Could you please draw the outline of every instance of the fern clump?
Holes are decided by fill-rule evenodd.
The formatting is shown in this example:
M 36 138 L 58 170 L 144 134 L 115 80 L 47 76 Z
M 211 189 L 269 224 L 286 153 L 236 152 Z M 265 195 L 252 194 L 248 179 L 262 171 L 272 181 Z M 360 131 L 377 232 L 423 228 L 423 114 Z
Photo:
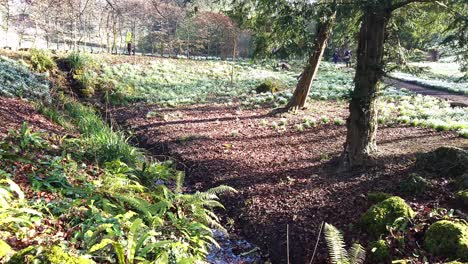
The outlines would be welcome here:
M 33 70 L 39 72 L 54 71 L 57 67 L 57 66 L 50 53 L 46 51 L 42 50 L 35 49 L 31 49 L 30 52 L 31 55 L 30 59 L 31 65 Z
M 458 259 L 462 261 L 468 261 L 468 224 L 461 222 L 452 222 L 447 220 L 443 220 L 432 224 L 426 232 L 424 241 L 426 249 L 435 256 L 445 257 L 453 259 Z
M 344 241 L 342 233 L 338 229 L 332 225 L 325 223 L 325 236 L 330 257 L 332 264 L 360 264 L 364 263 L 365 257 L 365 251 L 363 247 L 358 243 L 354 243 L 349 250 L 346 250 Z
M 401 197 L 393 196 L 371 207 L 363 216 L 362 221 L 363 225 L 371 235 L 377 237 L 382 234 L 386 232 L 388 226 L 392 225 L 396 219 L 401 218 L 412 219 L 415 215 L 414 211 L 411 208 Z

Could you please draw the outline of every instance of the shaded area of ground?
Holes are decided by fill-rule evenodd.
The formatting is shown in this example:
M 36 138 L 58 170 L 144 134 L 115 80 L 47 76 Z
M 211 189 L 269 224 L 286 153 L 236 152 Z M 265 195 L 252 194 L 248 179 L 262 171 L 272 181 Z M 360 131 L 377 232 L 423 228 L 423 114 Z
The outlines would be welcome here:
M 452 106 L 468 107 L 468 96 L 454 94 L 447 91 L 433 89 L 419 85 L 408 82 L 398 80 L 389 78 L 385 78 L 385 83 L 389 84 L 398 88 L 404 88 L 418 94 L 433 96 L 442 99 L 450 101 Z
M 413 197 L 409 194 L 400 193 L 398 186 L 414 168 L 415 153 L 429 151 L 444 145 L 468 147 L 468 140 L 459 138 L 454 133 L 448 132 L 441 133 L 428 129 L 409 127 L 387 127 L 379 129 L 378 142 L 380 151 L 374 166 L 352 174 L 336 174 L 333 158 L 340 154 L 345 137 L 346 127 L 329 124 L 321 124 L 314 128 L 298 131 L 295 127 L 295 123 L 301 123 L 303 116 L 289 116 L 285 130 L 272 128 L 272 122 L 281 123 L 280 117 L 268 116 L 269 109 L 241 110 L 235 105 L 201 105 L 167 109 L 142 105 L 116 109 L 114 115 L 118 122 L 134 131 L 141 144 L 157 155 L 165 155 L 177 159 L 186 171 L 189 184 L 196 189 L 204 189 L 222 184 L 230 185 L 238 190 L 238 194 L 223 201 L 226 205 L 228 217 L 233 219 L 237 230 L 252 241 L 260 245 L 274 263 L 286 263 L 286 226 L 289 225 L 291 246 L 291 263 L 305 263 L 309 261 L 315 244 L 320 224 L 324 221 L 335 225 L 344 231 L 347 240 L 357 239 L 366 244 L 367 238 L 358 228 L 359 217 L 369 206 L 364 195 L 371 191 L 384 191 L 400 195 L 409 201 L 414 208 L 435 207 L 449 203 L 451 188 L 445 180 L 438 181 L 432 189 L 421 197 Z M 323 115 L 345 118 L 347 114 L 346 103 L 320 102 L 314 102 L 306 115 L 319 119 Z M 325 244 L 321 239 L 316 263 L 325 263 L 327 254 Z
M 48 120 L 43 116 L 37 112 L 33 106 L 29 103 L 18 99 L 13 99 L 2 97 L 0 97 L 0 135 L 5 134 L 10 130 L 18 130 L 21 126 L 23 122 L 25 122 L 34 129 L 39 130 L 44 130 L 56 133 L 63 131 L 63 128 L 53 123 Z

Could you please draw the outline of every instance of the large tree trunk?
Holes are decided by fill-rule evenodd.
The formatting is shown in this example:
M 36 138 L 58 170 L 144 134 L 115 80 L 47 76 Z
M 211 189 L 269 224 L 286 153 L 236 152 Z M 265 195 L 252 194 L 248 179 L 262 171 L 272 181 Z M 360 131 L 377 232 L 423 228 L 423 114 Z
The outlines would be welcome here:
M 364 165 L 368 159 L 376 150 L 377 114 L 377 98 L 379 87 L 379 82 L 383 74 L 383 61 L 386 26 L 391 15 L 392 9 L 384 4 L 376 4 L 366 7 L 363 17 L 359 37 L 359 43 L 357 53 L 357 67 L 355 77 L 355 87 L 349 107 L 350 115 L 347 121 L 347 136 L 341 163 L 341 169 L 346 170 L 358 166 Z
M 318 24 L 317 33 L 314 43 L 314 48 L 313 52 L 309 58 L 308 63 L 303 72 L 297 85 L 293 95 L 286 107 L 286 110 L 296 110 L 304 107 L 306 103 L 312 83 L 318 71 L 319 65 L 326 47 L 328 39 L 329 39 L 336 16 L 336 13 L 333 13 L 327 20 Z

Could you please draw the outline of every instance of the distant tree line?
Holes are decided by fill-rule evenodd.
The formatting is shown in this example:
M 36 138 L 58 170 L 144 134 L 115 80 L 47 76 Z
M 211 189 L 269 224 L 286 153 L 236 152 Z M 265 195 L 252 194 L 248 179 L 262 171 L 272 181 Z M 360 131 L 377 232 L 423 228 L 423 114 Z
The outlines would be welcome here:
M 251 36 L 248 30 L 240 30 L 232 20 L 222 12 L 223 5 L 204 0 L 52 0 L 0 0 L 0 20 L 3 47 L 25 48 L 34 47 L 62 50 L 86 50 L 92 52 L 125 53 L 129 41 L 137 52 L 174 56 L 180 55 L 191 56 L 210 56 L 224 58 L 235 56 L 248 57 L 251 53 L 250 48 Z

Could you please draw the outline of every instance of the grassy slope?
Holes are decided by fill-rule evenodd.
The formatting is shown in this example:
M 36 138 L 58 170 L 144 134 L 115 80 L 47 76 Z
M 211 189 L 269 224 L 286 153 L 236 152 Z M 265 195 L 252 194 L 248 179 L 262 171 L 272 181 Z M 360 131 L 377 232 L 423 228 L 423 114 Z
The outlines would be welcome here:
M 206 193 L 182 194 L 178 186 L 174 191 L 164 187 L 165 183 L 173 182 L 180 187 L 183 175 L 172 168 L 171 164 L 149 161 L 140 150 L 130 146 L 125 135 L 108 127 L 93 109 L 58 93 L 54 105 L 49 105 L 47 99 L 38 104 L 39 110 L 51 119 L 67 128 L 55 131 L 46 129 L 55 125 L 30 127 L 19 114 L 10 120 L 10 125 L 22 128 L 0 136 L 0 257 L 1 261 L 23 262 L 26 258 L 55 263 L 71 263 L 106 262 L 116 258 L 120 261 L 132 262 L 136 256 L 150 261 L 158 260 L 164 262 L 169 260 L 190 261 L 204 258 L 207 246 L 213 242 L 211 230 L 207 226 L 215 226 L 222 229 L 210 209 L 220 206 L 216 194 L 233 190 L 222 186 Z M 17 91 L 16 83 L 24 83 L 24 91 L 36 91 L 40 86 L 48 98 L 53 98 L 48 89 L 50 84 L 42 77 L 28 71 L 26 67 L 3 58 L 4 67 L 0 74 L 1 78 L 12 78 L 19 81 L 2 86 L 2 91 Z M 40 115 L 26 103 L 17 103 L 28 107 L 28 116 L 34 120 L 41 119 Z M 34 92 L 21 94 L 23 98 L 37 99 Z M 24 110 L 12 107 L 6 115 Z M 13 93 L 2 93 L 13 97 L 20 95 Z M 171 212 L 177 203 L 177 215 Z M 4 101 L 15 101 L 0 97 Z M 39 127 L 47 130 L 39 132 Z

